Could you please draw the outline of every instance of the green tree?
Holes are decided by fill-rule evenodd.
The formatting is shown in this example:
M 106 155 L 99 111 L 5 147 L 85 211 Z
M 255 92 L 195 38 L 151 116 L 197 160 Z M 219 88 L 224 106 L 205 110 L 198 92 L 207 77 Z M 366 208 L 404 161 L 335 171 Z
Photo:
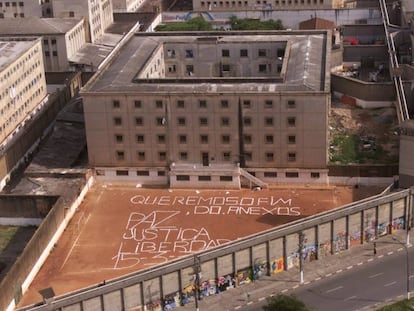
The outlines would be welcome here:
M 157 26 L 155 29 L 157 31 L 207 31 L 212 30 L 212 27 L 210 23 L 206 21 L 201 17 L 196 17 L 184 22 L 174 22 Z
M 230 20 L 230 23 L 232 30 L 281 30 L 285 29 L 280 19 L 276 20 L 277 21 L 270 19 L 271 20 L 261 21 L 258 19 L 240 19 L 235 16 L 231 16 L 229 20 Z
M 266 311 L 311 311 L 304 303 L 293 296 L 291 296 L 279 294 L 279 295 L 273 297 L 267 298 L 267 305 L 263 306 L 263 310 Z

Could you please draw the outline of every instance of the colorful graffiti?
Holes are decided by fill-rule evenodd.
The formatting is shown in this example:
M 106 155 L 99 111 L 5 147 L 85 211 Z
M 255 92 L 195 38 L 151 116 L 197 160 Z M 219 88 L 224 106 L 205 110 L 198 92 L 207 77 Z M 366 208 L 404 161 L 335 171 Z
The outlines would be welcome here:
M 248 284 L 252 282 L 252 270 L 251 268 L 247 268 L 243 270 L 237 272 L 237 286 L 242 286 L 240 285 Z
M 299 253 L 295 252 L 297 253 L 292 253 L 291 255 L 287 257 L 287 269 L 290 269 L 294 267 L 299 267 Z
M 393 219 L 392 224 L 392 229 L 395 230 L 404 230 L 405 228 L 405 220 L 404 216 L 401 217 Z
M 347 246 L 347 235 L 345 231 L 340 231 L 342 232 L 338 232 L 335 237 L 333 243 L 333 249 L 334 253 L 338 253 L 344 250 L 346 250 Z
M 271 274 L 275 274 L 284 271 L 284 258 L 282 257 L 279 258 L 274 260 L 271 265 Z
M 331 242 L 329 241 L 327 241 L 319 244 L 318 253 L 318 258 L 326 257 L 327 256 L 331 255 Z

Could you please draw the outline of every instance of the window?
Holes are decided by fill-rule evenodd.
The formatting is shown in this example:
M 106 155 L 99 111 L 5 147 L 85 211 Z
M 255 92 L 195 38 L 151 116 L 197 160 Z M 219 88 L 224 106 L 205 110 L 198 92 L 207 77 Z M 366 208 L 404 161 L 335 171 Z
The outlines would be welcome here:
M 57 56 L 57 51 L 53 51 L 52 54 L 53 56 Z
M 276 178 L 277 176 L 277 172 L 264 172 L 264 177 L 271 178 Z
M 198 180 L 201 181 L 211 181 L 211 176 L 209 176 L 203 175 L 205 176 L 201 175 L 203 176 L 198 176 Z
M 116 143 L 122 143 L 123 141 L 123 135 L 117 134 L 115 136 Z
M 298 178 L 299 176 L 298 172 L 286 172 L 285 175 L 286 178 Z
M 186 119 L 183 117 L 179 117 L 177 120 L 178 125 L 181 126 L 185 126 L 186 122 Z
M 180 152 L 179 154 L 180 160 L 187 160 L 188 158 L 188 153 L 186 152 Z
M 182 100 L 178 100 L 177 103 L 177 108 L 184 108 L 185 106 L 185 102 Z
M 266 135 L 265 138 L 265 143 L 268 144 L 272 144 L 273 142 L 273 135 Z
M 199 119 L 199 124 L 202 126 L 208 125 L 208 119 L 206 117 L 202 117 L 200 118 Z
M 265 155 L 266 161 L 272 161 L 274 160 L 274 156 L 273 152 L 266 152 Z
M 220 181 L 226 182 L 230 182 L 233 181 L 233 177 L 231 176 L 220 176 Z
M 182 144 L 187 142 L 187 136 L 185 135 L 179 135 L 179 143 L 181 143 Z
M 229 102 L 226 100 L 221 100 L 221 108 L 228 108 L 229 106 Z
M 45 56 L 48 57 L 50 56 L 50 52 L 49 51 L 45 51 Z
M 247 134 L 243 136 L 244 143 L 247 144 L 251 144 L 252 140 L 252 136 L 251 135 L 247 135 Z
M 280 60 L 280 58 L 284 57 L 285 51 L 284 49 L 277 49 L 277 56 Z
M 252 159 L 252 153 L 250 152 L 245 152 L 244 155 L 245 160 L 247 161 L 251 161 Z
M 230 122 L 229 118 L 227 117 L 222 117 L 221 120 L 221 125 L 224 126 L 229 126 Z
M 149 171 L 147 170 L 137 170 L 136 173 L 137 176 L 149 176 Z
M 118 100 L 114 100 L 113 103 L 113 108 L 120 108 L 120 102 Z
M 264 49 L 259 49 L 258 52 L 258 56 L 261 57 L 266 57 L 266 50 Z
M 223 160 L 226 161 L 230 161 L 231 159 L 231 153 L 229 152 L 223 152 Z
M 266 108 L 272 108 L 273 106 L 273 101 L 271 100 L 266 100 L 264 106 Z
M 119 126 L 122 125 L 122 118 L 120 117 L 114 117 L 114 124 L 115 126 Z
M 179 181 L 188 181 L 190 180 L 190 176 L 188 175 L 177 175 L 176 180 Z
M 296 104 L 294 100 L 288 100 L 287 104 L 287 108 L 289 109 L 293 109 L 296 108 Z
M 318 172 L 311 172 L 311 178 L 316 178 L 314 179 L 320 178 L 320 173 Z
M 294 152 L 289 152 L 288 155 L 288 162 L 295 162 L 296 160 L 296 153 Z
M 156 117 L 156 122 L 157 126 L 161 126 L 165 124 L 165 118 L 161 117 Z
M 116 170 L 116 176 L 127 176 L 129 175 L 127 170 Z
M 143 124 L 143 118 L 141 117 L 137 117 L 136 116 L 135 121 L 136 126 L 142 126 Z
M 251 108 L 251 104 L 250 100 L 244 100 L 243 103 L 243 107 L 246 108 Z
M 230 65 L 228 64 L 223 64 L 222 67 L 222 71 L 227 72 L 231 71 L 230 70 Z
M 268 126 L 272 126 L 273 124 L 273 117 L 265 117 L 265 125 Z
M 163 102 L 160 100 L 156 100 L 155 103 L 157 109 L 163 108 Z
M 164 171 L 158 171 L 157 174 L 159 176 L 166 176 L 166 172 Z
M 5 2 L 6 7 L 9 7 L 10 5 L 10 3 L 9 2 Z
M 221 139 L 222 143 L 227 144 L 230 142 L 230 135 L 222 135 Z
M 159 135 L 157 136 L 158 142 L 159 143 L 165 143 L 166 140 L 165 135 Z
M 168 72 L 171 73 L 175 73 L 176 71 L 176 65 L 172 65 L 168 67 Z
M 208 139 L 209 141 L 208 136 L 209 135 L 200 135 L 200 141 L 203 145 L 204 144 L 208 143 Z
M 243 124 L 246 126 L 251 126 L 252 122 L 250 117 L 244 117 L 243 120 Z
M 194 72 L 194 66 L 192 65 L 186 65 L 186 71 L 188 76 L 193 76 Z
M 267 65 L 265 64 L 259 64 L 259 68 L 258 69 L 260 73 L 264 73 L 267 72 Z
M 158 153 L 159 162 L 160 161 L 165 161 L 166 159 L 166 152 L 162 151 Z
M 241 49 L 240 52 L 240 57 L 248 57 L 248 50 L 246 49 Z
M 70 11 L 69 13 L 69 17 L 75 17 L 75 15 L 74 11 Z
M 171 49 L 168 49 L 167 52 L 167 57 L 172 58 L 176 57 L 175 56 L 175 50 Z
M 223 49 L 222 52 L 222 57 L 230 57 L 230 51 L 227 49 Z
M 294 117 L 289 117 L 288 116 L 287 121 L 289 127 L 294 127 L 296 124 L 296 118 Z
M 139 143 L 144 143 L 144 135 L 136 135 L 136 142 Z
M 141 161 L 145 160 L 145 152 L 141 151 L 138 151 L 137 154 L 137 159 Z
M 125 158 L 125 156 L 124 151 L 116 151 L 117 160 L 124 160 Z
M 140 100 L 135 100 L 134 103 L 134 107 L 137 108 L 141 108 L 142 106 L 142 104 Z
M 288 144 L 296 144 L 296 136 L 294 135 L 289 135 L 288 138 Z
M 56 45 L 56 39 L 51 39 L 51 43 L 52 45 Z
M 19 2 L 19 6 L 22 7 L 24 6 L 24 2 Z
M 207 106 L 207 101 L 205 100 L 200 100 L 199 103 L 199 108 L 206 108 Z
M 193 58 L 193 50 L 189 49 L 188 49 L 186 50 L 185 51 L 185 57 L 188 58 Z

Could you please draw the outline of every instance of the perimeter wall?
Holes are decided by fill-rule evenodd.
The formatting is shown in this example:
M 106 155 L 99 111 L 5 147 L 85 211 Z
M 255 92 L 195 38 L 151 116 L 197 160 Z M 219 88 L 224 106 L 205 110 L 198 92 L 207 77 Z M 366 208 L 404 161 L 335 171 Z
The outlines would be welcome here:
M 263 275 L 271 275 L 298 266 L 301 257 L 306 268 L 307 263 L 314 260 L 323 260 L 324 257 L 348 250 L 357 245 L 368 243 L 381 236 L 392 233 L 397 230 L 405 230 L 408 224 L 413 225 L 413 216 L 414 188 L 396 192 L 388 192 L 323 213 L 313 216 L 238 240 L 219 248 L 201 252 L 185 258 L 173 261 L 167 264 L 104 282 L 63 296 L 55 297 L 39 305 L 25 308 L 20 310 L 63 310 L 67 311 L 114 310 L 160 310 L 168 304 L 172 308 L 178 308 L 193 298 L 193 287 L 197 282 L 201 297 L 218 294 L 230 287 L 242 286 Z M 123 260 L 134 260 L 124 256 Z

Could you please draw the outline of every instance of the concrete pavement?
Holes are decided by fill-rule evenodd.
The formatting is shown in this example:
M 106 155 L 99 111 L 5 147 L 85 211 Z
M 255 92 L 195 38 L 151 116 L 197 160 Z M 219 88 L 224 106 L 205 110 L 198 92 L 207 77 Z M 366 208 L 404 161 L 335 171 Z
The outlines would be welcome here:
M 404 251 L 404 244 L 406 240 L 406 231 L 401 230 L 396 232 L 392 235 L 387 235 L 376 240 L 376 255 L 374 255 L 374 246 L 372 242 L 352 248 L 350 250 L 318 260 L 310 262 L 306 262 L 304 266 L 304 281 L 303 285 L 323 279 L 367 263 L 372 262 L 386 256 L 392 255 L 395 252 Z M 276 295 L 280 293 L 288 294 L 300 286 L 300 278 L 299 269 L 294 268 L 271 276 L 264 276 L 252 283 L 233 289 L 228 290 L 219 294 L 206 297 L 198 302 L 199 311 L 237 310 L 252 303 L 264 300 L 272 295 Z M 179 310 L 196 310 L 195 302 L 191 301 Z M 381 306 L 391 303 L 393 301 L 387 301 L 383 303 L 364 308 L 364 310 L 376 310 Z M 411 230 L 410 239 L 411 245 L 414 237 L 413 230 Z M 407 298 L 404 295 L 393 300 L 400 300 Z

